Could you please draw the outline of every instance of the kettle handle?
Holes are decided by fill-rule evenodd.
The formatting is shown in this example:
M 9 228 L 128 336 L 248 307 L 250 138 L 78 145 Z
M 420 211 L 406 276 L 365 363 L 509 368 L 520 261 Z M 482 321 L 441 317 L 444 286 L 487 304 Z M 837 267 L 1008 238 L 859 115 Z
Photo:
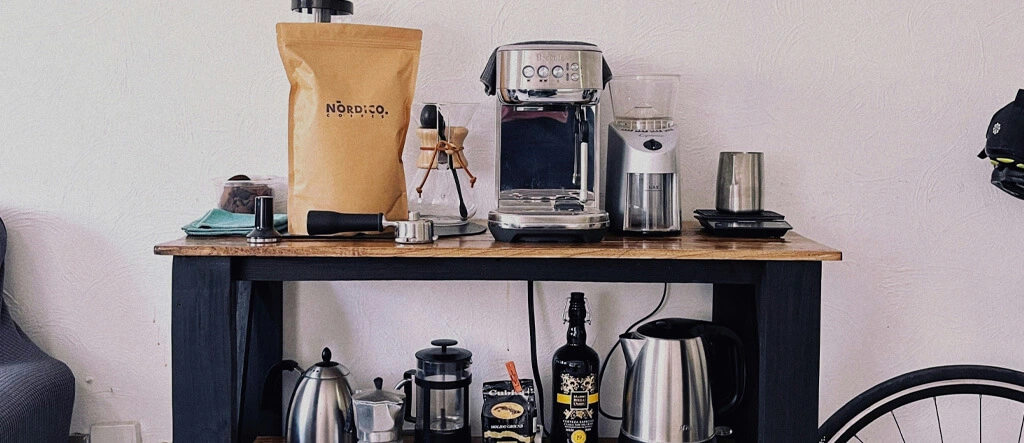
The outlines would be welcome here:
M 404 413 L 404 420 L 408 422 L 415 423 L 417 418 L 412 413 L 413 408 L 409 406 L 414 406 L 416 402 L 411 402 L 413 393 L 412 386 L 414 377 L 418 370 L 408 370 L 403 375 L 403 380 L 398 383 L 395 388 L 396 390 L 403 389 L 405 396 L 403 405 L 405 410 Z
M 716 408 L 716 414 L 724 414 L 729 412 L 736 408 L 743 398 L 745 393 L 747 372 L 743 343 L 735 332 L 730 329 L 723 326 L 712 324 L 708 324 L 704 326 L 705 334 L 712 343 L 719 337 L 730 343 L 730 353 L 734 370 L 734 388 L 732 394 L 729 399 L 720 406 Z
M 301 372 L 302 370 L 298 363 L 292 360 L 285 360 L 274 365 L 268 372 L 265 378 L 261 400 L 261 410 L 266 411 L 271 411 L 281 408 L 280 404 L 273 404 L 272 399 L 278 398 L 274 391 L 280 393 L 282 380 L 282 375 L 283 371 L 297 371 Z

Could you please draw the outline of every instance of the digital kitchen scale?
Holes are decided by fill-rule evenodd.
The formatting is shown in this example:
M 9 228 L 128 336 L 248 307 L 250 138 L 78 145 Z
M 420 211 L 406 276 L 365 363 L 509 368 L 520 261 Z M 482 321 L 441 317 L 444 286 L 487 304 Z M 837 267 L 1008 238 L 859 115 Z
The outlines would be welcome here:
M 695 217 L 709 234 L 724 237 L 751 238 L 781 238 L 793 227 L 784 220 L 784 216 L 773 211 L 763 211 L 756 213 L 726 213 L 715 210 L 695 210 Z

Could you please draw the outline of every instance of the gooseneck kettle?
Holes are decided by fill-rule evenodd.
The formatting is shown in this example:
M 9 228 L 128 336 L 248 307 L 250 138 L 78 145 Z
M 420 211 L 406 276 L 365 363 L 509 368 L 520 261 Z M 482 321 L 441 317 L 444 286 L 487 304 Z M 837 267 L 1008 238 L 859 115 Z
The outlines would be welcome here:
M 354 441 L 354 413 L 351 387 L 348 378 L 350 372 L 344 365 L 331 361 L 332 355 L 328 348 L 324 348 L 321 356 L 323 360 L 303 371 L 296 361 L 288 360 L 284 361 L 275 366 L 270 372 L 279 376 L 281 370 L 293 370 L 302 372 L 291 398 L 288 414 L 286 435 L 288 443 L 350 443 Z M 270 398 L 265 391 L 264 399 Z M 272 386 L 272 382 L 265 385 Z
M 746 370 L 743 357 L 742 343 L 734 332 L 722 326 L 698 320 L 671 318 L 646 323 L 634 332 L 621 335 L 620 340 L 627 366 L 624 384 L 622 421 L 619 443 L 704 443 L 714 441 L 716 435 L 729 435 L 729 430 L 714 428 L 714 413 L 724 413 L 735 407 L 742 399 L 745 386 Z M 716 407 L 711 394 L 710 374 L 705 349 L 708 343 L 716 349 L 730 349 L 734 385 L 731 394 Z

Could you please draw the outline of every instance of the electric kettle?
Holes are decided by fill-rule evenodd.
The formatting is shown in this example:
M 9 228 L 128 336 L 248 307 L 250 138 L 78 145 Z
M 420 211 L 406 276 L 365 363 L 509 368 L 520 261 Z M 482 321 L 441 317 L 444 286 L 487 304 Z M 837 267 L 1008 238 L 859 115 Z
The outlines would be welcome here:
M 621 335 L 620 340 L 627 366 L 624 384 L 622 421 L 619 443 L 704 443 L 714 441 L 716 435 L 728 435 L 732 432 L 724 428 L 715 430 L 713 415 L 731 410 L 742 400 L 746 375 L 741 341 L 734 332 L 722 326 L 698 320 L 671 318 L 646 323 L 634 332 Z M 705 349 L 707 345 L 719 349 L 728 348 L 732 360 L 734 383 L 732 395 L 715 407 L 711 393 L 710 376 Z
M 351 443 L 354 439 L 354 422 L 352 390 L 347 377 L 351 373 L 345 366 L 331 360 L 331 351 L 325 347 L 322 352 L 322 360 L 304 371 L 297 383 L 289 406 L 286 435 L 288 443 Z M 288 360 L 281 363 L 282 369 L 302 371 L 296 362 Z

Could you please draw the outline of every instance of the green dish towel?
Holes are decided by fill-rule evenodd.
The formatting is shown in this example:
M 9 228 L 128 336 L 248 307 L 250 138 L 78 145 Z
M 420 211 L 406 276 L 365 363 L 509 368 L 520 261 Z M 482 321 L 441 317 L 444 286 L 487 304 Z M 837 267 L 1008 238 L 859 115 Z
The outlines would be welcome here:
M 239 235 L 243 236 L 251 232 L 255 224 L 254 214 L 241 214 L 233 213 L 220 209 L 212 209 L 202 217 L 182 227 L 188 236 L 230 236 Z M 283 233 L 287 228 L 287 214 L 274 214 L 274 228 Z

